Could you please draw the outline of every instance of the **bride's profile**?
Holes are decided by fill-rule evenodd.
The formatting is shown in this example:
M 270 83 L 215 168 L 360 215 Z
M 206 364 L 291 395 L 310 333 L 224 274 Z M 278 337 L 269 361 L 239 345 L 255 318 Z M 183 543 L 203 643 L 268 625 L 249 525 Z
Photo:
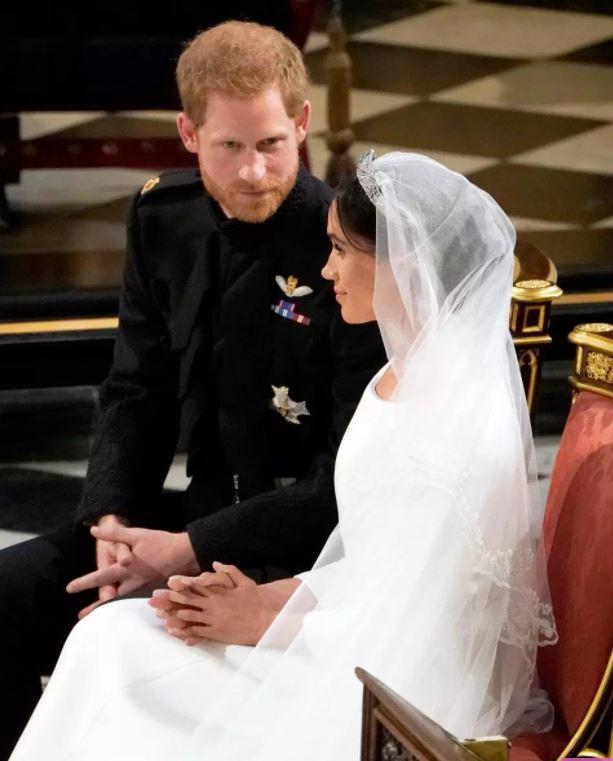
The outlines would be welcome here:
M 508 327 L 515 233 L 509 219 L 491 197 L 462 176 L 423 156 L 396 152 L 376 159 L 372 152 L 361 158 L 356 177 L 340 190 L 330 210 L 328 229 L 333 248 L 321 275 L 332 281 L 343 318 L 350 322 L 378 321 L 389 361 L 369 383 L 338 451 L 335 474 L 339 521 L 311 572 L 267 586 L 281 600 L 272 622 L 255 646 L 208 641 L 205 611 L 178 603 L 161 615 L 170 631 L 184 621 L 180 636 L 198 644 L 191 648 L 170 635 L 144 600 L 124 600 L 101 606 L 74 628 L 43 696 L 11 759 L 193 761 L 353 761 L 360 756 L 361 689 L 353 668 L 362 666 L 448 730 L 461 737 L 546 731 L 553 722 L 553 708 L 539 687 L 534 665 L 538 646 L 554 643 L 557 639 L 541 551 L 541 518 L 533 445 L 526 404 Z M 222 567 L 216 566 L 220 585 L 229 579 Z M 185 587 L 186 600 L 203 599 Z

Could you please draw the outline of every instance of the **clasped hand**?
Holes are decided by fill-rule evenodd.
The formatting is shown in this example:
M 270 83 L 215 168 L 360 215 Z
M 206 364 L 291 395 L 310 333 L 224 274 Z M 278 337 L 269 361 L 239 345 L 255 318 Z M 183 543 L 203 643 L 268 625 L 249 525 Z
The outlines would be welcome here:
M 99 588 L 99 600 L 80 611 L 79 618 L 85 616 L 102 602 L 152 584 L 164 583 L 172 573 L 196 573 L 200 570 L 187 534 L 128 527 L 124 526 L 116 516 L 106 516 L 107 520 L 89 529 L 96 540 L 97 550 L 97 570 L 71 581 L 66 588 L 68 593 L 75 593 L 95 588 Z
M 214 573 L 206 572 L 197 577 L 173 576 L 168 580 L 168 589 L 156 590 L 148 603 L 156 609 L 156 614 L 163 620 L 169 633 L 190 645 L 198 644 L 206 640 L 245 645 L 255 645 L 275 618 L 277 612 L 261 592 L 257 584 L 235 567 L 214 562 Z

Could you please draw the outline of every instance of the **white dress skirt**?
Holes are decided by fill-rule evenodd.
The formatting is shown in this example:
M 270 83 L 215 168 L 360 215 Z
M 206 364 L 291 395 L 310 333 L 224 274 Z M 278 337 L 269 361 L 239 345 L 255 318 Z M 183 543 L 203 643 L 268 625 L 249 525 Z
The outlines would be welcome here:
M 191 647 L 170 636 L 144 599 L 128 599 L 101 606 L 75 626 L 65 645 L 56 668 L 28 725 L 11 757 L 11 761 L 69 761 L 169 761 L 186 742 L 228 680 L 252 648 L 214 643 Z

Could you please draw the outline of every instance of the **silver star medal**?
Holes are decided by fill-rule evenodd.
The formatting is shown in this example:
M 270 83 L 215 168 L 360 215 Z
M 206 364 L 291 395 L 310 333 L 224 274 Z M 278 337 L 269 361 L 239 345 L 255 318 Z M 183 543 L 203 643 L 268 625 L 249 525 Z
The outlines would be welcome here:
M 271 407 L 279 412 L 286 421 L 293 424 L 302 424 L 298 417 L 301 415 L 310 415 L 305 402 L 296 402 L 291 399 L 289 395 L 289 387 L 275 387 L 273 384 L 272 388 L 274 393 L 274 397 L 271 401 Z
M 298 285 L 298 279 L 291 275 L 286 280 L 282 275 L 277 275 L 275 278 L 276 283 L 285 295 L 291 298 L 295 298 L 308 295 L 313 293 L 313 289 L 308 286 L 304 285 Z

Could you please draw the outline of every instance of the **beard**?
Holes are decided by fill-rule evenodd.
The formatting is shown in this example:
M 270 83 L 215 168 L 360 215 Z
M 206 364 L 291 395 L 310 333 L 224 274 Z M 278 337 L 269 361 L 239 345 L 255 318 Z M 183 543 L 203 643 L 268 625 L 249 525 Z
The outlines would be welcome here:
M 219 184 L 201 167 L 201 176 L 206 189 L 227 213 L 238 220 L 249 223 L 260 223 L 265 221 L 275 213 L 290 193 L 296 181 L 298 170 L 298 160 L 287 177 L 280 179 L 269 177 L 258 183 L 247 183 L 239 181 L 226 186 Z M 243 195 L 247 193 L 261 193 L 261 195 Z

